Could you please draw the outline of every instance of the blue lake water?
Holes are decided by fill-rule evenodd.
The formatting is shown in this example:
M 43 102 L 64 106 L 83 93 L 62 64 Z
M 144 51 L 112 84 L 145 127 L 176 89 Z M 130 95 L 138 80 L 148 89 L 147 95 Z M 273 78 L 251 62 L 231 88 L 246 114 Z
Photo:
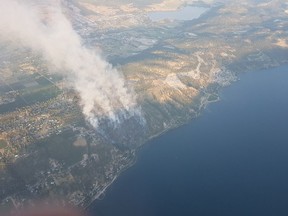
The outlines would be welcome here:
M 152 12 L 148 14 L 149 18 L 153 21 L 158 21 L 167 19 L 172 20 L 180 20 L 184 21 L 191 20 L 199 18 L 202 14 L 208 10 L 208 8 L 201 7 L 187 6 L 174 11 L 166 11 Z
M 118 179 L 108 190 L 104 199 L 95 201 L 91 210 L 93 216 L 191 216 L 288 216 L 288 66 L 269 70 L 250 73 L 241 76 L 241 80 L 224 89 L 221 94 L 222 101 L 208 106 L 201 116 L 188 124 L 151 141 L 140 151 L 137 163 L 121 175 Z

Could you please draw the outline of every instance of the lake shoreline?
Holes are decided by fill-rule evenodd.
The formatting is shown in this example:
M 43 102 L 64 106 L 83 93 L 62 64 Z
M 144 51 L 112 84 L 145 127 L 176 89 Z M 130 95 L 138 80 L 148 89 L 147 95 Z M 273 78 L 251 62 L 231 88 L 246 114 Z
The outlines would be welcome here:
M 207 101 L 207 103 L 206 104 L 202 104 L 200 109 L 198 113 L 194 116 L 189 119 L 187 119 L 187 121 L 180 124 L 176 124 L 171 127 L 167 128 L 161 132 L 150 137 L 137 148 L 135 150 L 134 158 L 132 162 L 125 167 L 118 173 L 115 176 L 112 181 L 107 183 L 107 184 L 104 188 L 99 194 L 95 195 L 94 199 L 87 205 L 86 209 L 90 209 L 92 204 L 97 200 L 101 200 L 105 199 L 105 193 L 116 180 L 126 171 L 137 163 L 137 156 L 142 150 L 144 146 L 146 148 L 149 143 L 153 142 L 153 140 L 160 138 L 160 137 L 165 135 L 168 133 L 190 124 L 196 119 L 203 114 L 203 111 L 207 109 L 207 106 L 211 105 L 209 104 L 217 103 L 221 102 L 221 93 L 226 88 L 238 82 L 241 82 L 241 76 L 252 73 L 260 73 L 264 71 L 286 68 L 288 64 L 284 64 L 279 66 L 252 71 L 248 71 L 237 75 L 237 79 L 240 75 L 240 79 L 238 79 L 234 82 L 233 82 L 228 86 L 222 87 L 218 93 L 217 94 L 219 98 L 218 100 L 214 101 Z M 100 199 L 98 198 L 102 196 L 104 195 L 104 197 Z
M 114 187 L 114 193 L 116 193 L 116 197 L 118 196 L 117 193 L 119 194 L 119 190 L 121 191 L 119 184 L 121 185 L 126 184 L 131 185 L 127 182 L 128 183 L 125 183 L 127 176 L 131 176 L 131 172 L 137 173 L 142 171 L 137 171 L 138 167 L 140 166 L 143 167 L 143 161 L 150 161 L 150 159 L 145 157 L 145 155 L 143 159 L 143 154 L 147 154 L 143 152 L 145 152 L 149 151 L 150 153 L 151 154 L 152 154 L 151 151 L 155 148 L 159 150 L 161 147 L 164 151 L 163 146 L 163 145 L 167 146 L 166 145 L 165 143 L 159 144 L 155 146 L 155 142 L 159 142 L 161 140 L 170 139 L 168 137 L 174 136 L 177 133 L 182 133 L 178 131 L 182 131 L 183 130 L 176 129 L 183 126 L 183 123 L 181 126 L 180 124 L 177 128 L 170 129 L 171 133 L 164 133 L 165 135 L 165 136 L 159 135 L 155 141 L 155 137 L 151 140 L 148 141 L 148 145 L 147 143 L 139 148 L 137 150 L 136 155 L 141 155 L 141 158 L 139 162 L 137 159 L 137 169 L 136 168 L 129 172 L 126 172 L 126 175 L 120 179 L 121 180 L 117 182 L 117 185 L 115 189 Z M 255 79 L 257 80 L 259 79 L 255 77 L 257 77 L 261 74 L 260 73 L 256 74 L 255 73 L 260 72 L 264 70 L 259 70 L 252 72 L 243 74 L 243 76 L 245 76 L 243 79 L 244 81 L 241 83 L 242 78 L 240 81 L 236 82 L 236 84 L 234 83 L 231 85 L 230 86 L 231 89 L 235 89 L 235 88 L 237 89 L 244 85 L 245 86 L 247 82 L 251 85 L 251 81 L 252 83 L 254 78 L 255 81 Z M 103 205 L 105 206 L 109 204 L 110 201 L 108 200 L 113 200 L 113 198 L 111 194 L 113 194 L 112 189 L 106 198 L 106 196 L 105 195 L 104 200 L 98 201 L 100 202 L 96 201 L 97 205 L 96 206 L 102 206 L 104 209 Z M 273 75 L 272 72 L 275 73 L 276 71 L 276 74 L 276 75 L 272 77 L 278 77 L 279 73 L 277 73 L 280 70 L 283 76 L 282 70 L 287 70 L 287 65 L 282 65 L 282 66 L 270 69 L 271 71 L 271 75 Z M 192 120 L 191 122 L 191 119 L 188 123 L 188 125 L 192 125 L 193 129 L 196 125 L 196 128 L 198 124 L 193 124 L 194 121 Z M 265 80 L 269 79 L 269 75 L 268 73 L 267 75 L 267 70 L 264 71 L 266 71 L 263 79 L 267 79 Z M 223 93 L 225 93 L 225 95 L 231 95 L 229 89 Z M 217 105 L 212 107 L 214 107 L 215 110 L 215 107 L 221 107 L 221 103 L 216 103 Z M 196 118 L 199 119 L 198 123 L 202 121 L 204 119 L 202 118 Z M 249 75 L 250 73 L 254 73 L 255 74 L 250 75 L 252 77 L 248 77 L 245 75 Z M 207 119 L 207 112 L 205 112 L 206 114 L 202 116 Z M 222 94 L 223 90 L 221 90 L 220 93 L 221 96 L 220 97 L 221 99 Z M 184 126 L 183 129 L 187 131 L 187 127 Z M 92 209 L 96 208 L 95 205 L 93 206 L 92 204 Z M 158 155 L 155 153 L 153 153 L 154 157 L 157 157 L 154 155 Z M 138 178 L 135 173 L 134 178 Z M 153 143 L 153 149 L 150 148 Z M 224 100 L 224 104 L 228 102 Z M 238 98 L 235 98 L 235 102 L 237 99 Z M 234 94 L 233 92 L 234 90 L 231 93 Z M 181 177 L 178 178 L 182 179 Z M 206 109 L 205 109 L 206 111 L 208 110 Z M 228 117 L 227 117 L 228 119 L 230 118 Z M 168 167 L 170 166 L 168 165 L 167 165 Z M 132 189 L 131 189 L 132 191 L 134 190 Z M 116 204 L 115 204 L 116 206 L 118 205 Z M 202 111 L 201 114 L 203 113 Z M 191 132 L 194 133 L 196 132 Z M 170 179 L 169 182 L 171 181 Z M 239 77 L 241 78 L 241 76 Z M 264 77 L 266 76 L 266 78 Z M 241 118 L 240 116 L 239 118 Z M 166 136 L 166 138 L 164 137 Z M 153 140 L 154 138 L 154 142 Z M 173 151 L 172 149 L 171 151 Z M 165 178 L 164 176 L 163 178 Z M 139 187 L 141 187 L 140 185 Z M 116 192 L 115 190 L 116 188 Z M 125 190 L 124 188 L 123 190 Z M 268 78 L 267 76 L 268 75 Z M 243 97 L 242 98 L 243 100 Z M 160 179 L 159 180 L 160 182 Z M 141 189 L 140 190 L 141 192 Z M 102 203 L 104 204 L 101 204 Z M 108 204 L 105 204 L 106 203 Z M 101 207 L 100 208 L 101 210 Z M 167 135 L 168 134 L 168 136 Z

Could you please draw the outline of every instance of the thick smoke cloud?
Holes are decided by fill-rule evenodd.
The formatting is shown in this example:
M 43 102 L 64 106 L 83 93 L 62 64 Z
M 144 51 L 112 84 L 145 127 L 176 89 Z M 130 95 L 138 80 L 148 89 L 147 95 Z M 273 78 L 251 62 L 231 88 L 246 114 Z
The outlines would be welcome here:
M 93 126 L 97 127 L 100 116 L 105 117 L 116 122 L 134 115 L 139 115 L 139 111 L 136 107 L 135 98 L 129 91 L 121 74 L 102 58 L 98 53 L 83 46 L 81 39 L 75 31 L 69 21 L 61 11 L 61 7 L 59 2 L 50 0 L 43 1 L 50 6 L 45 8 L 46 16 L 37 5 L 30 4 L 22 0 L 0 0 L 0 40 L 9 40 L 22 45 L 26 46 L 39 53 L 59 71 L 67 76 L 72 82 L 75 89 L 79 94 L 81 98 L 81 104 L 83 108 L 83 113 Z

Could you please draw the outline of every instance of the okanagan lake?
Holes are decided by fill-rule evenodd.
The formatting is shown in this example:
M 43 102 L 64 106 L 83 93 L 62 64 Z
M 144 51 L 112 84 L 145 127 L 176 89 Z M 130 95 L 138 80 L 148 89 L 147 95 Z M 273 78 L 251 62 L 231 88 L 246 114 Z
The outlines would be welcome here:
M 288 66 L 283 66 L 278 68 L 244 74 L 240 76 L 240 80 L 222 90 L 220 95 L 221 101 L 209 105 L 198 118 L 191 121 L 191 123 L 171 131 L 147 143 L 138 153 L 137 163 L 122 174 L 111 186 L 107 191 L 103 200 L 96 200 L 90 209 L 93 216 L 233 216 L 288 216 Z

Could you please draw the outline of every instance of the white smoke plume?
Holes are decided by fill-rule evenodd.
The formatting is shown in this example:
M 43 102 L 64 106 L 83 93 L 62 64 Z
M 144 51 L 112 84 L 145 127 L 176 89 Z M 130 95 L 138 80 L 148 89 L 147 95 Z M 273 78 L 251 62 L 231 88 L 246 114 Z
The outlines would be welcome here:
M 50 63 L 69 78 L 73 83 L 74 88 L 79 94 L 81 98 L 81 105 L 83 109 L 83 113 L 93 126 L 97 127 L 99 117 L 104 116 L 114 121 L 120 121 L 119 119 L 131 116 L 139 113 L 133 94 L 129 92 L 122 75 L 108 63 L 96 52 L 83 46 L 81 39 L 73 28 L 71 23 L 63 13 L 59 2 L 54 0 L 43 0 L 41 1 L 49 5 L 48 13 L 48 17 L 43 18 L 43 11 L 36 5 L 23 0 L 0 0 L 0 40 L 9 40 L 30 48 L 39 53 Z

